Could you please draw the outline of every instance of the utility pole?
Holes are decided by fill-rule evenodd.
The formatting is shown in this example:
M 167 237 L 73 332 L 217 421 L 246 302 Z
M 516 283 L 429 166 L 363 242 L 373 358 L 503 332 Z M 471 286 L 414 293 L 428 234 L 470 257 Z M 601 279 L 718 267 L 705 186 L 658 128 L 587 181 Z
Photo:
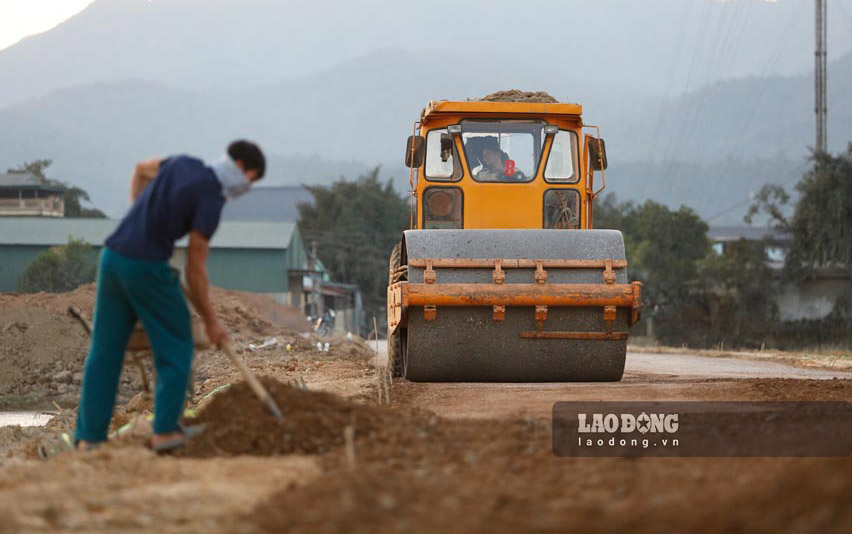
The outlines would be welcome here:
M 827 151 L 827 51 L 827 0 L 815 0 L 815 14 L 816 18 L 815 31 L 816 40 L 815 55 L 815 103 L 816 125 L 816 140 L 815 149 L 818 153 Z

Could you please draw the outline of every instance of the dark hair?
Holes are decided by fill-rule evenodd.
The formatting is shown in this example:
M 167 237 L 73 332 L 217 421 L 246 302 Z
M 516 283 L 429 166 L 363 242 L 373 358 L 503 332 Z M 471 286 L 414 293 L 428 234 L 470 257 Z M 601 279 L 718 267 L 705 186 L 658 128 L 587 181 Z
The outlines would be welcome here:
M 266 163 L 264 155 L 258 145 L 252 142 L 245 140 L 236 140 L 229 145 L 227 151 L 228 155 L 235 161 L 240 161 L 243 163 L 244 171 L 255 170 L 257 171 L 258 180 L 264 176 Z

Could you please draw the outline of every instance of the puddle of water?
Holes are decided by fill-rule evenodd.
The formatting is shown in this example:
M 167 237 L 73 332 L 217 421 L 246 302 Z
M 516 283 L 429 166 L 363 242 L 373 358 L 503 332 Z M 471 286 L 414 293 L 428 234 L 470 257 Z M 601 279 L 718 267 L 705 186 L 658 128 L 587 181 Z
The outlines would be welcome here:
M 0 427 L 17 425 L 22 427 L 43 426 L 54 416 L 52 415 L 34 411 L 18 411 L 6 412 L 0 411 Z

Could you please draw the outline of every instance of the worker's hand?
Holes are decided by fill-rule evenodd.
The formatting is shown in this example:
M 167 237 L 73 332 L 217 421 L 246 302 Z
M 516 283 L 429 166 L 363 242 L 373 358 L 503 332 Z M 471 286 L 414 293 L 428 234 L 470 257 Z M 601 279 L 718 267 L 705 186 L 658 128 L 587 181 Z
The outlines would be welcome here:
M 221 323 L 218 318 L 214 318 L 213 320 L 205 324 L 206 332 L 210 343 L 220 348 L 222 347 L 224 343 L 228 342 L 229 338 L 228 334 L 224 327 Z

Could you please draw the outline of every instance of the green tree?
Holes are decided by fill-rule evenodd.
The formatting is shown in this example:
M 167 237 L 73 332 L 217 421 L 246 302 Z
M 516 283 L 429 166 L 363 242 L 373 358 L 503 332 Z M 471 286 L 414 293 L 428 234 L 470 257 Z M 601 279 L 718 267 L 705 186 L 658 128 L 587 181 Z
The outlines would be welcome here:
M 697 287 L 698 270 L 696 262 L 706 257 L 710 250 L 710 242 L 707 236 L 708 226 L 696 213 L 686 206 L 682 206 L 675 212 L 661 204 L 647 200 L 638 211 L 638 234 L 640 240 L 636 250 L 635 260 L 637 264 L 639 276 L 645 281 L 645 290 L 651 305 L 676 303 L 687 301 Z
M 621 231 L 624 239 L 627 258 L 632 261 L 641 238 L 639 231 L 639 208 L 631 201 L 619 203 L 615 194 L 611 193 L 606 195 L 595 203 L 593 215 L 594 227 L 604 229 L 616 229 Z M 632 279 L 638 279 L 635 275 L 635 266 L 630 260 L 628 269 Z
M 784 206 L 789 203 L 790 197 L 782 187 L 773 185 L 764 186 L 757 196 L 746 217 L 746 222 L 750 222 L 755 215 L 761 212 L 767 213 L 774 227 L 790 234 L 792 238 L 785 265 L 787 273 L 797 278 L 804 277 L 819 267 L 839 267 L 852 271 L 852 232 L 849 225 L 852 220 L 852 142 L 846 151 L 835 156 L 827 153 L 814 153 L 811 157 L 814 165 L 795 186 L 799 196 L 792 217 L 784 216 Z
M 379 167 L 352 181 L 342 178 L 330 186 L 307 186 L 314 198 L 313 204 L 300 204 L 300 228 L 308 243 L 316 243 L 318 256 L 336 281 L 358 285 L 362 293 L 367 316 L 374 314 L 381 318 L 381 312 L 386 303 L 387 267 L 390 250 L 399 240 L 408 223 L 408 204 L 394 189 L 390 180 L 383 185 L 379 179 Z
M 45 185 L 61 187 L 64 191 L 65 217 L 74 218 L 106 218 L 106 215 L 99 209 L 92 207 L 84 207 L 83 203 L 92 203 L 88 193 L 83 189 L 65 182 L 60 181 L 47 178 L 44 170 L 52 164 L 52 160 L 48 159 L 40 159 L 29 162 L 24 162 L 16 168 L 8 169 L 7 172 L 12 173 L 31 173 L 37 177 Z
M 663 342 L 674 344 L 686 343 L 701 344 L 708 324 L 707 310 L 703 300 L 699 280 L 698 262 L 711 252 L 707 226 L 691 209 L 684 206 L 674 211 L 659 203 L 648 201 L 639 206 L 629 202 L 619 204 L 613 195 L 609 195 L 595 206 L 595 228 L 608 228 L 620 230 L 624 236 L 629 266 L 630 279 L 643 281 L 644 320 L 653 322 L 653 334 Z
M 814 168 L 806 174 L 796 187 L 800 197 L 789 226 L 792 236 L 792 243 L 787 258 L 787 265 L 792 273 L 806 274 L 818 267 L 841 267 L 852 273 L 852 203 L 852 142 L 846 152 L 833 156 L 824 152 L 813 155 Z
M 68 245 L 52 247 L 36 256 L 20 276 L 18 283 L 18 290 L 22 292 L 63 292 L 70 291 L 83 284 L 95 281 L 96 266 L 91 247 L 83 241 L 74 239 L 69 237 Z
M 620 230 L 624 237 L 628 259 L 631 266 L 631 278 L 643 280 L 646 308 L 685 300 L 697 286 L 698 271 L 696 262 L 706 256 L 710 250 L 707 224 L 687 206 L 681 206 L 676 212 L 657 202 L 647 201 L 639 207 L 631 202 L 618 204 L 613 194 L 609 195 L 595 206 L 594 222 L 596 228 L 607 228 Z
M 723 342 L 729 345 L 740 344 L 759 346 L 777 326 L 778 310 L 773 298 L 777 285 L 767 261 L 766 242 L 742 240 L 726 244 L 724 255 L 711 254 L 697 263 L 708 320 L 706 336 L 711 343 Z

